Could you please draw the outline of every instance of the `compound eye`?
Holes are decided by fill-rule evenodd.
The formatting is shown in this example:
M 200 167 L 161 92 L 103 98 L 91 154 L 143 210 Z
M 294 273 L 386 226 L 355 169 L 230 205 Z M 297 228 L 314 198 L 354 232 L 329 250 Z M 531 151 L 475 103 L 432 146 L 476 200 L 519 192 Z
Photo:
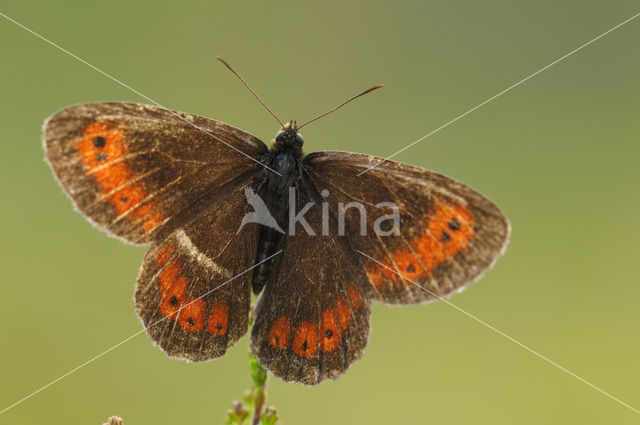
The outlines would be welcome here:
M 278 141 L 282 141 L 283 137 L 286 133 L 285 131 L 279 131 L 276 135 L 275 140 Z
M 303 136 L 299 133 L 297 133 L 295 139 L 296 144 L 301 145 L 303 145 L 304 141 Z

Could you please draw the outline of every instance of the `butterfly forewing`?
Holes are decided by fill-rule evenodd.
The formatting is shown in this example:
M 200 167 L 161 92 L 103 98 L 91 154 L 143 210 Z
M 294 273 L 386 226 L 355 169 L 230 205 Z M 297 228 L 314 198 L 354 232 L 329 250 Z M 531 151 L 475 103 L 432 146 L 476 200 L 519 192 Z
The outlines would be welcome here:
M 509 233 L 509 223 L 499 209 L 489 200 L 470 188 L 452 179 L 423 169 L 389 161 L 366 155 L 338 152 L 317 152 L 305 157 L 305 170 L 318 191 L 326 191 L 325 200 L 334 216 L 338 216 L 339 204 L 345 206 L 344 213 L 345 231 L 352 249 L 361 251 L 361 266 L 367 277 L 374 300 L 392 304 L 407 304 L 424 302 L 448 295 L 474 281 L 489 268 L 505 248 Z M 398 213 L 397 233 L 392 219 L 375 222 L 383 216 L 394 216 L 394 212 Z M 349 203 L 362 204 L 365 215 L 357 208 L 349 208 Z M 379 165 L 363 174 L 359 174 L 375 164 Z
M 44 145 L 47 158 L 56 176 L 79 210 L 102 229 L 131 243 L 146 243 L 166 237 L 170 232 L 195 218 L 213 204 L 224 200 L 214 193 L 221 188 L 248 180 L 264 168 L 257 163 L 266 153 L 266 146 L 258 139 L 229 125 L 205 118 L 146 105 L 122 103 L 101 103 L 73 106 L 56 113 L 44 123 Z

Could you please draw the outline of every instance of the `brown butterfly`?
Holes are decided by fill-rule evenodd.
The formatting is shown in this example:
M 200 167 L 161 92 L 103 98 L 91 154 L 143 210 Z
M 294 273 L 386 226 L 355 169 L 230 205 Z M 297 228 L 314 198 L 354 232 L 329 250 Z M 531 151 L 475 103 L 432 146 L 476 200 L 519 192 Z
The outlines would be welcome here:
M 369 335 L 370 305 L 374 301 L 390 304 L 417 304 L 447 296 L 479 278 L 505 249 L 510 225 L 499 209 L 481 194 L 454 180 L 424 169 L 360 154 L 341 152 L 316 152 L 305 156 L 301 151 L 303 140 L 295 121 L 282 126 L 270 148 L 254 136 L 222 122 L 152 106 L 128 103 L 100 103 L 71 106 L 51 116 L 44 125 L 44 148 L 52 170 L 78 210 L 99 228 L 132 244 L 150 244 L 139 273 L 135 294 L 136 310 L 152 340 L 170 356 L 198 362 L 220 357 L 247 332 L 252 288 L 259 295 L 251 335 L 251 348 L 263 366 L 282 379 L 312 385 L 327 379 L 335 379 L 363 354 Z

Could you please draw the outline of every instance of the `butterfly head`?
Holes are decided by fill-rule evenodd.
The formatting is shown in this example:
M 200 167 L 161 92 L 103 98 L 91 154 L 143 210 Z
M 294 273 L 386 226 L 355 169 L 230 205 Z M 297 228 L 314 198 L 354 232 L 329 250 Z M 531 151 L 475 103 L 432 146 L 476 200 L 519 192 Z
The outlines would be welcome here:
M 298 132 L 298 127 L 296 121 L 290 121 L 289 123 L 285 124 L 282 128 L 276 135 L 273 145 L 275 149 L 280 150 L 290 149 L 295 150 L 300 150 L 304 142 L 303 136 Z

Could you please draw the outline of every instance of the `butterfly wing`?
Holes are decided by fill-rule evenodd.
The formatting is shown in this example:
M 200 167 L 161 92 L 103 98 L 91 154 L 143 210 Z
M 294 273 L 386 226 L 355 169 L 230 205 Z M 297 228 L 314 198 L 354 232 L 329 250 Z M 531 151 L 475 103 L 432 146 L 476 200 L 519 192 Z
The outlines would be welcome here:
M 360 269 L 366 274 L 372 299 L 391 304 L 407 304 L 425 302 L 459 291 L 482 275 L 505 249 L 510 231 L 509 223 L 496 205 L 474 190 L 452 179 L 427 170 L 391 161 L 381 162 L 381 158 L 365 155 L 341 152 L 315 152 L 304 158 L 304 171 L 318 191 L 326 193 L 324 199 L 333 215 L 340 218 L 339 203 L 343 205 L 344 231 L 354 254 L 360 256 Z M 375 168 L 365 171 L 376 164 Z
M 250 302 L 250 291 L 251 267 L 255 259 L 258 232 L 255 224 L 246 224 L 237 234 L 243 215 L 249 211 L 242 190 L 231 194 L 226 202 L 218 204 L 183 228 L 179 228 L 163 241 L 152 244 L 145 257 L 138 278 L 135 296 L 136 310 L 144 325 L 150 338 L 170 356 L 196 361 L 202 361 L 222 356 L 228 348 L 240 339 L 247 331 Z
M 226 124 L 205 118 L 146 105 L 123 103 L 100 103 L 73 106 L 56 113 L 45 122 L 43 141 L 47 159 L 60 183 L 75 205 L 89 220 L 108 233 L 137 244 L 161 239 L 200 215 L 212 205 L 225 199 L 225 193 L 231 193 L 262 170 L 260 162 L 268 150 L 263 142 L 247 133 Z
M 298 228 L 295 235 L 286 235 L 282 252 L 275 257 L 269 280 L 255 308 L 255 317 L 251 335 L 251 348 L 263 366 L 281 379 L 314 385 L 326 379 L 336 379 L 355 361 L 360 358 L 368 341 L 370 310 L 370 301 L 363 293 L 360 285 L 367 279 L 353 260 L 353 253 L 346 251 L 341 238 L 319 235 L 313 236 Z M 316 205 L 304 215 L 312 228 L 318 229 L 321 224 L 320 212 Z M 312 198 L 304 188 L 297 187 L 297 214 Z

